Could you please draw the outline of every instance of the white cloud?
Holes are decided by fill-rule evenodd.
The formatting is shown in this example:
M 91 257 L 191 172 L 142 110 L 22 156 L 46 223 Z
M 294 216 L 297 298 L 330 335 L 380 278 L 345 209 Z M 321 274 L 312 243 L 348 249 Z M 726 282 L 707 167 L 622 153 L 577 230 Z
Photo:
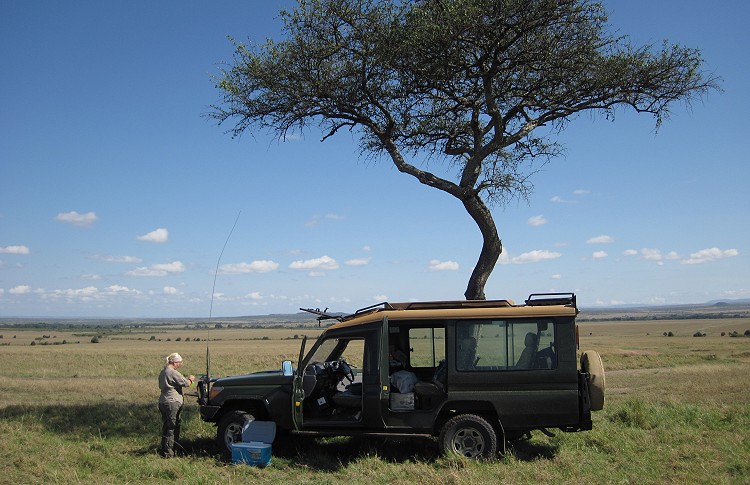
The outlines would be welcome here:
M 137 240 L 148 242 L 159 243 L 166 243 L 168 240 L 168 230 L 165 228 L 158 228 L 153 231 L 141 236 L 137 236 Z
M 346 261 L 345 264 L 349 266 L 364 266 L 369 264 L 370 260 L 369 258 L 355 258 Z
M 529 252 L 523 253 L 520 255 L 511 259 L 511 263 L 518 264 L 534 263 L 543 261 L 556 259 L 562 256 L 561 253 L 544 250 L 534 250 Z
M 558 274 L 554 274 L 550 277 L 553 279 L 558 280 L 562 279 L 562 275 Z
M 739 251 L 735 249 L 722 250 L 716 247 L 711 248 L 707 248 L 691 254 L 689 258 L 682 261 L 682 264 L 700 264 L 726 258 L 738 256 L 739 255 Z
M 260 292 L 254 291 L 256 292 L 251 292 L 246 295 L 248 299 L 249 298 L 255 300 L 259 300 L 264 299 L 264 298 Z
M 429 263 L 428 268 L 429 271 L 454 271 L 459 269 L 459 264 L 454 261 L 441 261 L 432 259 Z
M 86 280 L 100 280 L 101 278 L 101 276 L 97 274 L 92 274 L 84 274 L 80 276 L 81 279 Z
M 148 267 L 140 267 L 127 272 L 126 275 L 131 276 L 165 276 L 171 273 L 180 273 L 186 271 L 185 265 L 180 261 L 176 261 L 171 263 L 167 263 L 155 264 Z
M 624 251 L 623 250 L 623 255 L 626 256 L 634 256 L 638 254 L 638 251 L 633 249 L 628 249 Z
M 586 241 L 587 244 L 609 244 L 614 242 L 615 241 L 614 237 L 607 235 L 602 235 L 595 237 L 591 238 Z
M 106 288 L 107 292 L 111 294 L 126 293 L 139 294 L 142 293 L 138 290 L 129 288 L 125 286 L 119 285 L 112 285 Z
M 31 287 L 27 285 L 19 285 L 9 290 L 9 294 L 16 295 L 21 295 L 31 293 Z
M 164 271 L 170 273 L 180 273 L 185 271 L 186 269 L 185 265 L 180 261 L 173 261 L 175 262 L 167 263 L 155 264 L 150 267 L 153 269 L 159 271 Z
M 321 224 L 322 220 L 333 220 L 333 221 L 346 219 L 341 215 L 333 213 L 328 213 L 321 217 L 320 215 L 314 215 L 305 225 L 308 227 L 315 227 Z
M 373 300 L 379 302 L 383 302 L 388 300 L 387 296 L 383 294 L 379 294 L 381 295 L 375 295 L 373 296 Z
M 289 268 L 297 270 L 312 270 L 319 271 L 334 270 L 339 268 L 338 262 L 334 259 L 326 255 L 321 257 L 302 261 L 302 260 L 292 262 L 289 266 Z
M 222 265 L 219 269 L 219 273 L 227 275 L 232 274 L 263 273 L 274 271 L 279 267 L 279 264 L 270 260 L 255 260 L 250 263 L 244 262 L 239 263 Z
M 23 245 L 15 245 L 13 246 L 0 247 L 0 254 L 9 254 L 26 255 L 31 253 L 28 247 Z
M 527 220 L 527 223 L 532 226 L 537 227 L 548 223 L 548 220 L 542 215 L 537 215 L 532 217 Z
M 641 257 L 646 260 L 653 261 L 662 261 L 663 257 L 659 249 L 651 248 L 641 248 Z
M 593 253 L 592 256 L 595 259 L 603 259 L 607 257 L 609 255 L 604 251 L 597 251 Z
M 124 256 L 102 255 L 98 255 L 94 258 L 101 261 L 116 263 L 141 263 L 142 259 L 138 257 L 132 256 Z
M 577 189 L 573 191 L 573 195 L 578 199 L 570 200 L 557 195 L 552 197 L 550 201 L 554 203 L 577 203 L 581 197 L 588 195 L 591 191 L 584 189 Z
M 166 276 L 168 273 L 164 271 L 160 271 L 156 270 L 146 267 L 140 267 L 133 270 L 131 270 L 125 273 L 128 276 L 134 276 L 138 277 L 145 276 Z
M 54 218 L 61 222 L 68 223 L 78 227 L 90 227 L 98 218 L 94 212 L 88 212 L 84 214 L 81 214 L 76 211 L 73 211 L 65 213 L 60 213 Z
M 91 301 L 100 298 L 99 292 L 97 288 L 93 286 L 75 289 L 54 290 L 44 295 L 44 298 L 58 299 L 62 298 L 70 300 L 77 300 L 85 302 Z
M 370 252 L 372 250 L 370 246 L 368 245 L 366 245 L 362 247 L 362 250 L 366 252 Z
M 175 295 L 179 294 L 179 290 L 177 290 L 177 288 L 170 286 L 165 286 L 162 291 L 163 291 L 164 294 L 171 295 Z

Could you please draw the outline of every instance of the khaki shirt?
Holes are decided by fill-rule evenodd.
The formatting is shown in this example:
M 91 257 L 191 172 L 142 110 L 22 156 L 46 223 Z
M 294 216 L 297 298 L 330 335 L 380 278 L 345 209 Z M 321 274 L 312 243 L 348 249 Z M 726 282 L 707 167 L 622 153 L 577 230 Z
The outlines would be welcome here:
M 176 402 L 183 403 L 183 387 L 189 387 L 190 381 L 183 376 L 176 370 L 169 367 L 165 367 L 159 376 L 159 386 L 161 390 L 161 394 L 158 402 L 163 404 L 171 402 Z

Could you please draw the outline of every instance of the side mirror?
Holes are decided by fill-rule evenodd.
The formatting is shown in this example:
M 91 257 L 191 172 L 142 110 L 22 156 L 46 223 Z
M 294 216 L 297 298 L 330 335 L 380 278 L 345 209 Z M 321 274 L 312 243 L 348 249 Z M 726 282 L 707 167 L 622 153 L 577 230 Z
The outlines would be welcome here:
M 291 376 L 294 374 L 291 360 L 286 360 L 282 362 L 282 372 L 284 376 Z

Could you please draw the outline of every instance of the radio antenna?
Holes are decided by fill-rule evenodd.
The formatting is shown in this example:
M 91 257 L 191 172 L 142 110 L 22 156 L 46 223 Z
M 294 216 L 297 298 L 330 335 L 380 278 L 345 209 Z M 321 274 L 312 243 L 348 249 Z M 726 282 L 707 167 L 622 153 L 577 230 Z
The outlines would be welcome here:
M 239 211 L 232 227 L 227 237 L 217 260 L 212 288 L 210 305 L 208 323 L 208 339 L 206 351 L 206 381 L 210 383 L 210 353 L 209 349 L 210 335 L 213 305 L 215 293 L 215 289 L 218 273 L 219 265 L 226 247 L 233 233 L 241 214 L 241 211 Z

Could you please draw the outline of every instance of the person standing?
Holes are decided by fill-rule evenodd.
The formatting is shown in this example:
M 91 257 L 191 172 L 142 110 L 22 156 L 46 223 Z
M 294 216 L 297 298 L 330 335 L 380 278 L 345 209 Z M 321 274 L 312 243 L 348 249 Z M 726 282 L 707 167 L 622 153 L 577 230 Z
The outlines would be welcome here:
M 163 420 L 161 444 L 161 453 L 165 458 L 174 456 L 173 448 L 175 441 L 179 440 L 181 423 L 181 413 L 183 405 L 183 388 L 188 387 L 194 382 L 196 376 L 192 375 L 186 378 L 178 371 L 184 361 L 178 353 L 172 353 L 167 357 L 165 366 L 159 376 L 159 385 L 161 392 L 158 404 Z

